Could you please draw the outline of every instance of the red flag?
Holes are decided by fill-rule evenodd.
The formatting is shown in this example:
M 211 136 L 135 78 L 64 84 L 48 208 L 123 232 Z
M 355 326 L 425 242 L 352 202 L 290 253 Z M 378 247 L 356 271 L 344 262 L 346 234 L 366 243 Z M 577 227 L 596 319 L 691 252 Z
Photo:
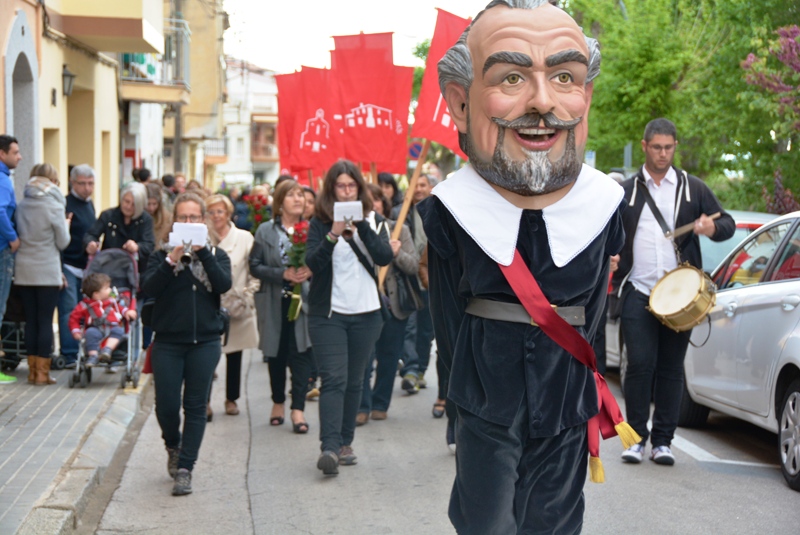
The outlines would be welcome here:
M 276 75 L 275 78 L 278 91 L 277 95 L 278 107 L 278 145 L 281 164 L 281 168 L 290 169 L 292 165 L 292 149 L 294 146 L 293 137 L 297 103 L 296 96 L 299 91 L 299 73 L 290 73 L 292 74 Z
M 405 163 L 398 165 L 400 159 L 405 159 L 405 151 L 410 91 L 413 76 L 407 69 L 394 66 L 391 60 L 391 34 L 362 34 L 358 35 L 334 37 L 337 47 L 332 53 L 332 68 L 340 94 L 346 157 L 354 161 L 371 162 L 380 162 L 392 169 L 405 168 Z
M 438 63 L 450 47 L 456 43 L 469 24 L 471 20 L 462 18 L 438 8 L 437 22 L 426 62 L 426 67 L 415 113 L 415 120 L 412 131 L 414 137 L 425 138 L 443 145 L 466 160 L 466 155 L 461 151 L 458 142 L 458 131 L 450 115 L 445 101 L 440 91 L 438 77 Z
M 292 165 L 293 169 L 312 169 L 316 175 L 320 175 L 343 155 L 344 150 L 340 124 L 334 119 L 339 114 L 330 91 L 320 90 L 331 86 L 331 70 L 304 67 L 300 73 L 300 89 L 298 94 L 299 104 L 295 115 Z
M 414 67 L 395 66 L 394 80 L 393 84 L 396 102 L 394 108 L 396 115 L 399 120 L 402 131 L 395 136 L 394 144 L 391 150 L 392 158 L 388 161 L 377 160 L 377 166 L 378 172 L 387 172 L 395 174 L 405 174 L 407 170 L 408 121 L 410 103 L 413 83 Z

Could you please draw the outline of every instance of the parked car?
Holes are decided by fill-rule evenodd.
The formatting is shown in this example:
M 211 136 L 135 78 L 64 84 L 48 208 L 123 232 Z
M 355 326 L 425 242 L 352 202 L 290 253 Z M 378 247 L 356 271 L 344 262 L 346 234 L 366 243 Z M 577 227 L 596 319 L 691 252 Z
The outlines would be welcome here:
M 705 423 L 711 408 L 778 433 L 778 451 L 783 475 L 791 488 L 800 491 L 800 211 L 776 219 L 754 232 L 725 257 L 723 261 L 711 275 L 718 288 L 716 302 L 709 315 L 710 324 L 702 324 L 694 329 L 691 340 L 700 347 L 689 346 L 685 362 L 685 388 L 680 411 L 679 426 L 699 426 Z
M 732 249 L 751 233 L 766 223 L 775 219 L 776 215 L 757 212 L 732 210 L 728 212 L 736 222 L 736 229 L 734 235 L 727 240 L 720 242 L 714 242 L 705 236 L 700 236 L 702 258 L 704 269 L 707 273 L 711 273 L 720 263 Z M 624 376 L 626 364 L 626 353 L 619 326 L 619 320 L 608 319 L 606 325 L 606 366 L 610 368 L 619 367 L 621 380 L 624 380 Z

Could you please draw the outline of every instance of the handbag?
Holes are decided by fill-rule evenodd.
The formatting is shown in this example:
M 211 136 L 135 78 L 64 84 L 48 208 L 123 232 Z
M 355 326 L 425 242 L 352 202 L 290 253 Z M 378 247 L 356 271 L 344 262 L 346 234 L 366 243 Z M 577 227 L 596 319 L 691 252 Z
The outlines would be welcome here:
M 227 310 L 231 319 L 237 319 L 243 317 L 247 313 L 250 307 L 247 297 L 248 296 L 237 290 L 232 289 L 222 295 L 221 300 L 221 306 Z
M 395 277 L 397 289 L 398 307 L 402 313 L 411 313 L 424 309 L 424 304 L 420 296 L 420 292 L 419 287 L 415 278 L 406 274 L 395 268 Z

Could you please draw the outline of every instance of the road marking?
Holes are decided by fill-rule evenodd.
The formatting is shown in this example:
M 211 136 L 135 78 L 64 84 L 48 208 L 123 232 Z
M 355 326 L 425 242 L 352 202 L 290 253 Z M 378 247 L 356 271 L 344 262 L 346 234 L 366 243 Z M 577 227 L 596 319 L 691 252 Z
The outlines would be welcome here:
M 679 436 L 675 435 L 672 441 L 672 445 L 679 449 L 693 458 L 697 461 L 724 464 L 755 467 L 775 469 L 780 467 L 778 465 L 772 464 L 752 462 L 728 460 L 720 458 L 688 440 Z

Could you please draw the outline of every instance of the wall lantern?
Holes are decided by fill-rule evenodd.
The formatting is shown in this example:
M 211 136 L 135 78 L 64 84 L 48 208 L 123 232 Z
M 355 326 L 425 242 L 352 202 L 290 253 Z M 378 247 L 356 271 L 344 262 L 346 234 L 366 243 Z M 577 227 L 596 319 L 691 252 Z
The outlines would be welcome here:
M 63 95 L 66 97 L 70 97 L 73 91 L 74 81 L 77 75 L 69 71 L 66 64 L 64 64 L 62 72 L 63 90 Z

